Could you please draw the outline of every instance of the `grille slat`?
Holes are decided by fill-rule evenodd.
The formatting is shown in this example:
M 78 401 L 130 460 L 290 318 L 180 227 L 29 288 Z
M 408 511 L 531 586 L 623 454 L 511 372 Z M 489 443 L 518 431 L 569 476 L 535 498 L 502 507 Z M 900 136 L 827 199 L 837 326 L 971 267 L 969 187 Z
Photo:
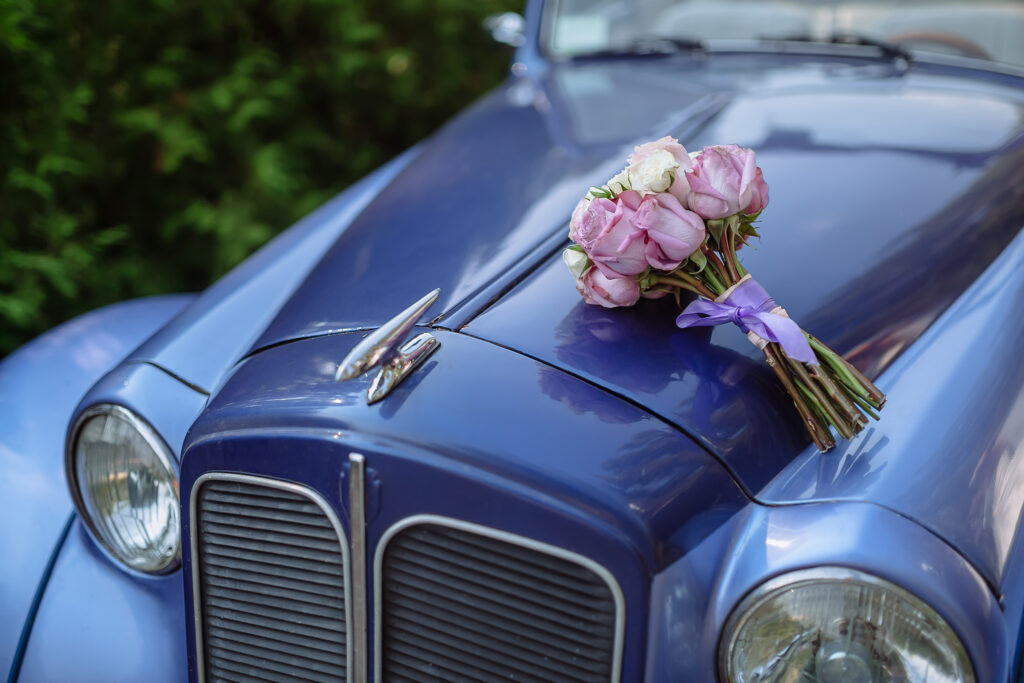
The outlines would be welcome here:
M 216 594 L 245 601 L 257 600 L 261 603 L 278 604 L 274 601 L 297 603 L 294 609 L 316 613 L 314 608 L 318 606 L 328 607 L 332 610 L 344 610 L 344 598 L 332 598 L 319 593 L 312 593 L 301 591 L 296 591 L 282 587 L 277 587 L 273 596 L 267 596 L 265 584 L 233 579 L 226 579 L 210 576 L 206 582 L 210 589 L 210 595 Z
M 236 650 L 217 647 L 209 647 L 208 652 L 225 666 L 236 665 L 240 664 L 264 671 L 263 676 L 272 675 L 287 677 L 291 680 L 302 681 L 315 681 L 319 683 L 334 683 L 339 679 L 329 674 L 322 674 L 309 670 L 281 663 L 268 658 L 234 651 Z
M 315 671 L 318 664 L 322 667 L 333 667 L 344 670 L 344 657 L 334 656 L 330 653 L 272 639 L 265 639 L 243 632 L 212 628 L 208 634 L 210 645 L 221 645 L 225 647 L 234 647 L 238 652 L 255 653 L 262 657 L 277 658 L 285 663 L 291 662 L 304 667 L 313 666 Z
M 503 680 L 548 680 L 607 681 L 612 677 L 617 613 L 614 595 L 609 585 L 587 566 L 524 545 L 460 528 L 424 523 L 404 528 L 393 536 L 382 553 L 382 667 L 385 681 L 393 678 L 494 681 Z
M 534 555 L 523 555 L 517 546 L 481 535 L 461 537 L 458 544 L 451 543 L 445 537 L 437 537 L 414 526 L 408 531 L 418 540 L 454 550 L 471 547 L 477 548 L 476 557 L 483 559 L 493 558 L 498 562 L 510 561 L 522 566 L 531 566 L 536 571 L 545 575 L 553 581 L 557 581 L 559 576 L 563 576 L 574 582 L 587 583 L 607 588 L 603 581 L 587 568 L 541 553 Z
M 321 541 L 314 537 L 299 537 L 246 527 L 227 526 L 211 522 L 206 527 L 206 536 L 213 539 L 220 535 L 237 538 L 277 544 L 281 545 L 283 550 L 290 548 L 315 548 L 333 554 L 336 550 L 336 545 L 329 541 Z
M 589 600 L 573 600 L 563 599 L 566 594 L 557 592 L 554 587 L 537 582 L 527 582 L 510 572 L 500 572 L 487 567 L 486 563 L 452 562 L 435 556 L 419 554 L 414 546 L 410 548 L 394 549 L 395 553 L 410 566 L 417 566 L 426 572 L 452 576 L 462 590 L 470 591 L 477 590 L 484 594 L 499 593 L 532 603 L 533 605 L 559 611 L 570 619 L 577 615 L 581 606 L 585 607 Z M 610 616 L 609 622 L 614 620 L 614 615 Z
M 564 579 L 552 572 L 545 572 L 543 580 L 536 578 L 538 571 L 544 572 L 543 568 L 537 568 L 533 565 L 516 562 L 510 558 L 482 555 L 474 548 L 475 554 L 470 554 L 461 549 L 411 538 L 406 549 L 431 560 L 471 567 L 482 574 L 492 576 L 541 594 L 549 594 L 560 597 L 564 596 L 575 601 L 586 601 L 602 595 L 607 588 L 604 584 L 590 585 L 568 579 Z
M 270 510 L 252 505 L 244 505 L 207 502 L 203 509 L 209 513 L 222 513 L 234 516 L 264 519 L 268 517 L 275 522 L 286 522 L 292 524 L 303 525 L 327 529 L 331 528 L 330 522 L 323 517 L 322 513 L 318 514 L 304 511 L 298 512 L 279 510 Z
M 422 614 L 415 620 L 394 619 L 393 624 L 396 633 L 401 633 L 407 641 L 415 635 L 415 642 L 446 648 L 453 652 L 462 653 L 462 661 L 472 661 L 482 666 L 486 661 L 495 664 L 497 673 L 509 670 L 500 668 L 513 662 L 514 670 L 531 672 L 539 676 L 556 674 L 560 677 L 575 677 L 579 668 L 588 673 L 602 673 L 602 662 L 585 661 L 573 654 L 539 647 L 534 642 L 526 646 L 515 638 L 507 638 L 504 633 L 497 637 L 489 636 L 487 629 L 468 630 L 452 622 L 443 622 Z
M 304 577 L 308 580 L 330 586 L 337 584 L 338 574 L 337 568 L 325 563 L 264 553 L 228 549 L 208 544 L 206 550 L 208 561 L 212 566 L 245 568 L 255 573 L 264 573 L 277 577 L 287 578 Z M 311 574 L 325 576 L 306 577 Z
M 204 535 L 205 542 L 211 547 L 254 552 L 270 555 L 299 558 L 326 563 L 332 563 L 335 558 L 335 552 L 317 549 L 304 546 L 286 545 L 276 542 L 254 540 L 208 533 Z
M 547 619 L 513 604 L 503 604 L 482 600 L 468 592 L 458 590 L 431 580 L 396 570 L 388 590 L 409 595 L 421 594 L 437 603 L 447 602 L 450 609 L 456 609 L 456 605 L 460 605 L 463 613 L 477 613 L 483 618 L 499 619 L 526 626 L 535 626 L 539 637 L 545 638 L 555 635 L 584 644 L 594 642 L 588 635 L 577 636 L 574 631 L 566 631 L 563 622 Z
M 226 620 L 212 622 L 211 632 L 222 632 L 223 637 L 229 637 L 226 632 L 235 632 L 241 634 L 249 634 L 263 638 L 286 643 L 293 645 L 331 653 L 339 651 L 338 645 L 341 641 L 337 639 L 325 641 L 320 634 L 310 635 L 294 629 L 288 632 L 274 629 L 268 629 L 250 623 L 239 624 Z
M 210 676 L 218 680 L 229 681 L 233 683 L 247 683 L 252 680 L 265 681 L 271 683 L 275 683 L 280 680 L 287 681 L 294 681 L 300 679 L 290 678 L 285 678 L 250 667 L 240 668 L 236 671 L 227 671 L 218 667 L 210 667 Z
M 211 624 L 215 618 L 236 622 L 243 625 L 249 623 L 271 629 L 276 627 L 280 630 L 288 629 L 298 632 L 305 630 L 319 633 L 319 637 L 325 640 L 334 641 L 340 639 L 331 634 L 345 634 L 345 628 L 338 621 L 329 621 L 313 617 L 304 617 L 291 619 L 283 618 L 277 618 L 249 612 L 238 612 L 222 608 L 211 603 L 212 607 L 217 607 L 216 616 L 211 618 Z
M 489 628 L 497 629 L 506 638 L 530 640 L 529 647 L 547 656 L 573 656 L 590 659 L 600 663 L 603 659 L 603 653 L 590 647 L 583 647 L 578 643 L 561 638 L 556 634 L 545 632 L 542 639 L 536 639 L 536 635 L 507 627 L 499 621 L 490 620 L 480 620 L 480 615 L 469 610 L 449 610 L 444 604 L 435 604 L 419 599 L 407 597 L 395 594 L 391 596 L 392 603 L 402 609 L 421 610 L 435 606 L 443 616 L 436 620 L 437 631 L 445 631 L 452 628 L 470 628 L 470 633 L 485 632 Z M 600 670 L 598 663 L 596 670 Z
M 306 601 L 310 594 L 294 593 L 288 592 L 288 595 L 301 596 L 301 599 L 285 598 L 274 596 L 268 596 L 252 590 L 241 590 L 212 585 L 211 580 L 207 594 L 208 600 L 228 609 L 239 611 L 264 610 L 274 609 L 296 615 L 308 615 L 324 617 L 332 619 L 336 617 L 338 610 L 344 610 L 343 600 L 323 599 L 319 602 Z
M 206 563 L 205 571 L 208 575 L 226 579 L 236 578 L 260 585 L 271 590 L 279 586 L 290 588 L 297 591 L 310 593 L 314 595 L 325 595 L 336 598 L 343 598 L 343 589 L 339 586 L 333 586 L 328 582 L 323 582 L 318 574 L 314 580 L 304 581 L 300 578 L 293 578 L 283 574 L 259 571 L 251 571 L 241 568 L 235 568 L 214 563 Z
M 201 606 L 205 674 L 208 681 L 279 680 L 331 681 L 346 680 L 347 656 L 343 548 L 339 535 L 324 510 L 310 497 L 253 478 L 242 481 L 212 479 L 198 484 L 196 504 L 196 566 Z

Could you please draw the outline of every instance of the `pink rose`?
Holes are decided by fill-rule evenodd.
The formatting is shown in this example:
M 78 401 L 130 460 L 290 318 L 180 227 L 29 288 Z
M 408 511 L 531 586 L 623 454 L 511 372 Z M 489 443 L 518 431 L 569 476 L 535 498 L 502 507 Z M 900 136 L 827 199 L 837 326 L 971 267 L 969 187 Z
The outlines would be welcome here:
M 664 150 L 670 152 L 677 162 L 684 166 L 684 168 L 689 168 L 691 163 L 688 152 L 685 149 L 676 139 L 670 136 L 666 136 L 661 139 L 636 146 L 633 153 L 629 156 L 628 161 L 629 165 L 636 165 L 648 158 L 651 154 L 657 151 Z
M 607 278 L 598 268 L 590 268 L 581 278 L 576 280 L 576 288 L 588 304 L 599 305 L 608 308 L 634 305 L 640 297 L 640 289 L 637 280 L 632 277 L 623 277 Z
M 572 213 L 569 225 L 570 229 L 569 235 L 570 239 L 574 239 L 573 236 L 579 229 L 580 223 L 584 214 L 589 206 L 591 199 L 589 196 L 584 196 L 577 204 Z
M 636 191 L 628 191 L 619 195 L 614 201 L 603 198 L 593 199 L 579 218 L 578 224 L 571 230 L 570 237 L 584 249 L 590 258 L 607 278 L 618 278 L 638 274 L 647 268 L 647 261 L 644 254 L 644 231 L 634 226 L 630 220 L 639 206 L 641 198 Z
M 644 168 L 650 165 L 649 160 L 656 152 L 665 151 L 671 154 L 678 166 L 673 172 L 674 179 L 672 183 L 666 190 L 685 205 L 690 189 L 686 172 L 692 165 L 692 161 L 687 151 L 676 139 L 670 136 L 666 136 L 661 139 L 636 146 L 628 159 L 629 165 L 626 170 L 631 176 L 635 175 L 646 176 L 650 174 L 650 169 Z
M 705 237 L 705 228 L 703 220 L 695 213 L 685 209 L 671 193 L 647 194 L 632 218 L 632 224 L 646 232 L 645 256 L 647 261 L 653 268 L 669 271 L 676 268 L 700 246 Z
M 737 214 L 759 204 L 762 209 L 767 200 L 767 187 L 756 165 L 753 150 L 732 145 L 706 147 L 695 160 L 693 166 L 687 173 L 690 191 L 687 201 L 689 208 L 706 219 L 718 219 Z M 757 188 L 757 197 L 755 200 L 755 184 Z
M 751 186 L 752 192 L 752 196 L 751 203 L 741 212 L 748 215 L 753 215 L 759 213 L 769 202 L 768 187 L 764 181 L 761 169 L 758 167 L 756 170 L 755 178 Z

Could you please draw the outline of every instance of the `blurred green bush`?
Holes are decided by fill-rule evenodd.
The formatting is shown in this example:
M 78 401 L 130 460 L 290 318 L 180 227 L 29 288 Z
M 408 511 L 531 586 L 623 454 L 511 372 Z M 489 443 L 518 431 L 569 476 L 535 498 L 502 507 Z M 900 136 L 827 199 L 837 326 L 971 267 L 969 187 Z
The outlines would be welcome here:
M 201 289 L 277 232 L 361 176 L 414 143 L 503 77 L 511 56 L 507 50 L 491 42 L 480 26 L 485 15 L 523 6 L 514 0 L 0 0 L 0 357 L 34 335 L 78 313 L 112 301 L 149 294 Z

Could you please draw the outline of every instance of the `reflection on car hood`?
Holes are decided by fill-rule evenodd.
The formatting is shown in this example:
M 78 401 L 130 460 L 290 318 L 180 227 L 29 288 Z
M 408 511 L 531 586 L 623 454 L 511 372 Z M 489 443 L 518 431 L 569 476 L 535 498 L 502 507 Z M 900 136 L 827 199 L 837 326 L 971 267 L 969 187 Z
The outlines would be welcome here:
M 999 253 L 1024 221 L 1024 204 L 1017 171 L 1024 161 L 1024 104 L 1018 91 L 995 80 L 969 80 L 965 73 L 918 65 L 904 73 L 885 64 L 788 55 L 711 56 L 704 62 L 677 59 L 562 66 L 533 81 L 523 78 L 494 93 L 436 135 L 420 156 L 384 189 L 328 251 L 254 345 L 255 350 L 299 338 L 378 326 L 430 289 L 440 287 L 442 296 L 423 318 L 524 352 L 584 377 L 642 405 L 695 435 L 714 453 L 733 452 L 736 474 L 749 490 L 757 490 L 775 469 L 758 459 L 790 458 L 806 444 L 798 423 L 767 405 L 785 405 L 784 397 L 745 340 L 733 329 L 678 332 L 672 325 L 677 310 L 673 301 L 643 302 L 632 310 L 602 310 L 582 304 L 557 256 L 552 237 L 564 233 L 569 214 L 584 189 L 615 174 L 634 144 L 670 133 L 690 148 L 730 142 L 755 148 L 772 196 L 761 222 L 763 241 L 743 251 L 743 262 L 795 319 L 875 376 L 913 341 Z M 513 288 L 507 274 L 529 256 L 540 266 Z M 491 307 L 496 282 L 512 290 Z

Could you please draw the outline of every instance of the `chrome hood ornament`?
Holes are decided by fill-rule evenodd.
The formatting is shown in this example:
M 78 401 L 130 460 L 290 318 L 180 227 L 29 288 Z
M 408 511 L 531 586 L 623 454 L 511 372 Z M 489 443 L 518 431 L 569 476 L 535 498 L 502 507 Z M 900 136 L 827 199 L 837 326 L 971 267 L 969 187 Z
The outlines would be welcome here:
M 429 333 L 422 333 L 403 344 L 404 339 L 419 318 L 438 298 L 441 289 L 435 289 L 370 334 L 354 347 L 339 365 L 335 375 L 336 381 L 346 381 L 357 377 L 380 365 L 380 369 L 370 385 L 367 394 L 367 403 L 372 404 L 384 398 L 432 353 L 441 343 Z

